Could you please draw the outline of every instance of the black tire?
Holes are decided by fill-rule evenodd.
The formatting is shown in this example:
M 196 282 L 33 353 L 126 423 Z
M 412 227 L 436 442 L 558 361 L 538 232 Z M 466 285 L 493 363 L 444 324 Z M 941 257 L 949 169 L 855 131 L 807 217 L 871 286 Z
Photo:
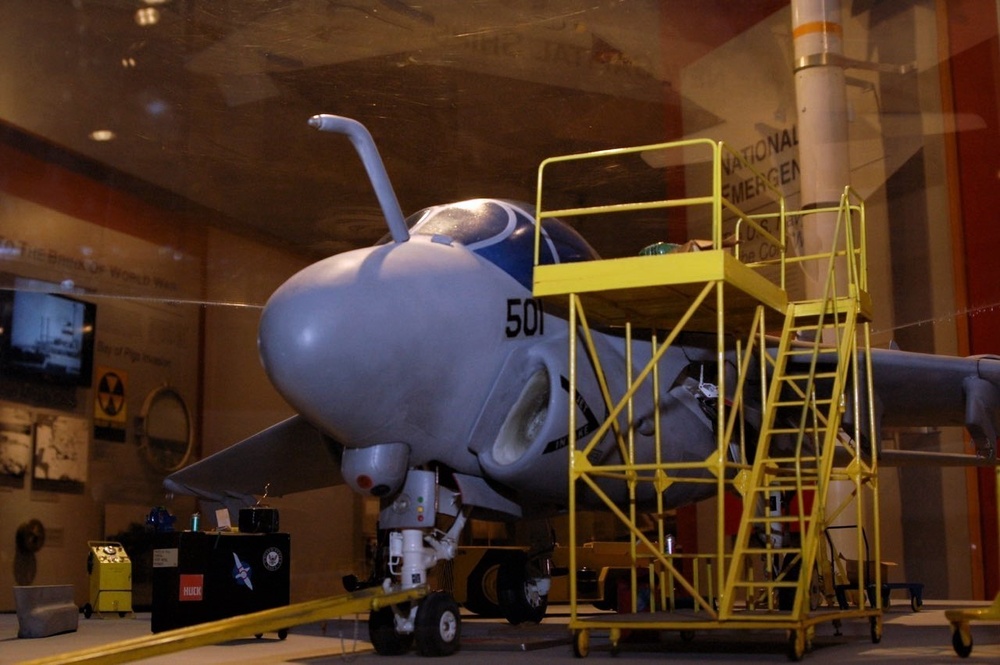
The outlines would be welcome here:
M 413 634 L 400 634 L 396 632 L 394 614 L 392 607 L 385 607 L 369 613 L 369 638 L 377 654 L 385 656 L 394 655 L 401 655 L 407 652 L 412 644 L 413 640 Z
M 510 559 L 500 566 L 497 576 L 497 593 L 500 605 L 504 618 L 512 625 L 519 625 L 523 623 L 540 623 L 546 615 L 548 596 L 534 596 L 529 589 L 529 576 L 526 557 L 522 556 Z
M 498 618 L 504 616 L 498 599 L 497 582 L 499 568 L 504 559 L 510 556 L 508 552 L 500 550 L 488 550 L 469 574 L 466 584 L 466 599 L 463 604 L 466 609 L 480 616 L 488 618 Z
M 93 608 L 90 603 L 86 603 L 83 607 L 83 613 L 86 619 L 90 619 L 93 613 Z
M 453 655 L 459 648 L 461 629 L 460 609 L 456 601 L 446 592 L 433 592 L 421 602 L 416 614 L 414 634 L 418 653 L 426 657 L 435 657 Z
M 789 640 L 787 656 L 790 661 L 795 662 L 800 662 L 804 657 L 806 649 L 806 638 L 803 630 L 791 630 L 789 633 Z
M 874 617 L 870 617 L 870 636 L 872 644 L 878 644 L 881 642 L 883 629 L 881 617 L 876 616 Z
M 971 654 L 973 647 L 972 639 L 970 633 L 970 638 L 968 646 L 965 644 L 962 638 L 961 631 L 957 629 L 953 629 L 952 638 L 952 645 L 956 654 L 961 658 L 968 658 Z

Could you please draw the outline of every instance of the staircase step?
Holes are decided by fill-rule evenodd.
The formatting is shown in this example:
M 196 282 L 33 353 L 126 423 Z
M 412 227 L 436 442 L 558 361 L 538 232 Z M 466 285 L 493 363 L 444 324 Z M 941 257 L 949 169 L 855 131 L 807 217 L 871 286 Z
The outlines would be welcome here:
M 801 555 L 802 551 L 801 548 L 781 548 L 775 547 L 770 549 L 762 547 L 746 547 L 741 549 L 740 554 L 744 556 L 749 555 L 775 555 L 782 556 L 790 554 L 795 555 Z M 737 558 L 738 554 L 734 553 L 734 559 Z
M 780 523 L 799 523 L 799 515 L 778 515 L 776 516 L 757 516 L 744 520 L 749 524 Z M 807 517 L 802 521 L 807 524 L 812 520 Z
M 777 401 L 771 406 L 778 407 L 807 406 L 828 406 L 833 404 L 836 402 L 831 398 L 825 398 L 811 401 L 803 400 L 797 400 Z M 839 403 L 839 399 L 835 401 Z
M 733 586 L 737 588 L 761 588 L 765 585 L 774 588 L 794 588 L 798 587 L 798 581 L 796 580 L 787 581 L 783 580 L 777 581 L 772 581 L 750 580 L 748 581 L 736 581 Z

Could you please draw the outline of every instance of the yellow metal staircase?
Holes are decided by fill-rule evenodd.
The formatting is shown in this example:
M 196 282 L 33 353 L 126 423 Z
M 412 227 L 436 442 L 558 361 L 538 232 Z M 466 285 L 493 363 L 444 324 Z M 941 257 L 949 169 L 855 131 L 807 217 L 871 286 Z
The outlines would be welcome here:
M 764 419 L 749 480 L 743 486 L 743 514 L 727 576 L 719 616 L 724 621 L 737 615 L 736 599 L 743 597 L 751 607 L 756 593 L 762 590 L 767 613 L 741 613 L 740 619 L 774 622 L 777 617 L 803 622 L 813 609 L 811 591 L 827 526 L 840 509 L 828 510 L 832 481 L 853 481 L 849 499 L 860 499 L 862 486 L 874 480 L 874 460 L 866 460 L 860 443 L 864 438 L 860 404 L 871 405 L 870 370 L 859 363 L 868 358 L 870 308 L 863 261 L 853 239 L 849 191 L 845 191 L 837 216 L 833 249 L 828 256 L 822 298 L 789 303 L 779 345 L 774 353 Z M 759 557 L 765 562 L 765 580 L 756 581 L 744 575 Z M 843 432 L 844 417 L 849 404 L 854 407 L 854 433 Z M 881 584 L 876 571 L 874 580 L 858 580 L 859 598 L 867 583 Z M 864 508 L 858 505 L 858 525 Z M 873 621 L 873 638 L 878 628 Z M 832 567 L 825 572 L 832 578 Z
M 780 591 L 777 595 L 794 600 L 775 605 L 775 594 L 768 593 L 768 609 L 789 612 L 792 617 L 807 613 L 811 576 L 824 527 L 822 511 L 825 506 L 846 403 L 844 394 L 858 350 L 856 326 L 861 309 L 859 299 L 847 297 L 814 302 L 790 303 L 774 364 L 765 413 L 767 418 L 762 429 L 753 466 L 744 497 L 744 511 L 733 554 L 721 618 L 732 618 L 737 589 Z M 777 574 L 765 582 L 743 579 L 739 573 L 751 567 L 755 557 L 763 557 Z M 833 336 L 836 340 L 836 356 L 824 351 L 823 341 Z M 786 506 L 785 511 L 771 510 L 771 506 Z M 775 533 L 784 534 L 778 541 L 771 537 Z M 787 511 L 789 505 L 797 506 L 799 510 Z

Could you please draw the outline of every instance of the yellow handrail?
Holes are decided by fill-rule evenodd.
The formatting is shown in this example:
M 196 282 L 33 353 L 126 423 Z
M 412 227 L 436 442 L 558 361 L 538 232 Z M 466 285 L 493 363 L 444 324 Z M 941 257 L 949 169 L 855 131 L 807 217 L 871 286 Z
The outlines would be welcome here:
M 534 265 L 538 267 L 540 260 L 540 240 L 543 219 L 566 218 L 614 214 L 638 211 L 689 207 L 710 206 L 712 211 L 711 243 L 713 249 L 724 249 L 730 237 L 738 244 L 741 229 L 746 225 L 775 247 L 779 255 L 777 261 L 781 268 L 777 282 L 781 287 L 785 287 L 784 258 L 787 252 L 785 224 L 785 203 L 783 193 L 765 175 L 754 168 L 740 153 L 724 143 L 705 139 L 692 139 L 681 141 L 579 153 L 548 158 L 541 163 L 538 172 L 536 199 L 536 216 Z M 556 164 L 605 159 L 644 152 L 700 150 L 710 150 L 712 180 L 708 194 L 671 199 L 650 200 L 564 208 L 546 209 L 544 204 L 546 171 Z M 761 224 L 768 216 L 747 214 L 731 201 L 722 196 L 722 161 L 725 154 L 758 179 L 774 198 L 778 211 L 772 214 L 779 220 L 777 236 Z M 723 210 L 731 213 L 735 219 L 733 236 L 727 236 L 723 228 Z

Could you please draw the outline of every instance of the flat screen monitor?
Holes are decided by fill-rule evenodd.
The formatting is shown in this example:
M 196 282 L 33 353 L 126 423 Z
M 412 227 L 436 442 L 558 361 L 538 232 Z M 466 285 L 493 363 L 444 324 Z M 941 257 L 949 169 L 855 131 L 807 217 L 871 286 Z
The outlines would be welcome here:
M 94 304 L 63 295 L 36 291 L 17 290 L 0 292 L 0 376 L 64 385 L 90 387 L 92 380 L 92 372 L 96 309 Z

